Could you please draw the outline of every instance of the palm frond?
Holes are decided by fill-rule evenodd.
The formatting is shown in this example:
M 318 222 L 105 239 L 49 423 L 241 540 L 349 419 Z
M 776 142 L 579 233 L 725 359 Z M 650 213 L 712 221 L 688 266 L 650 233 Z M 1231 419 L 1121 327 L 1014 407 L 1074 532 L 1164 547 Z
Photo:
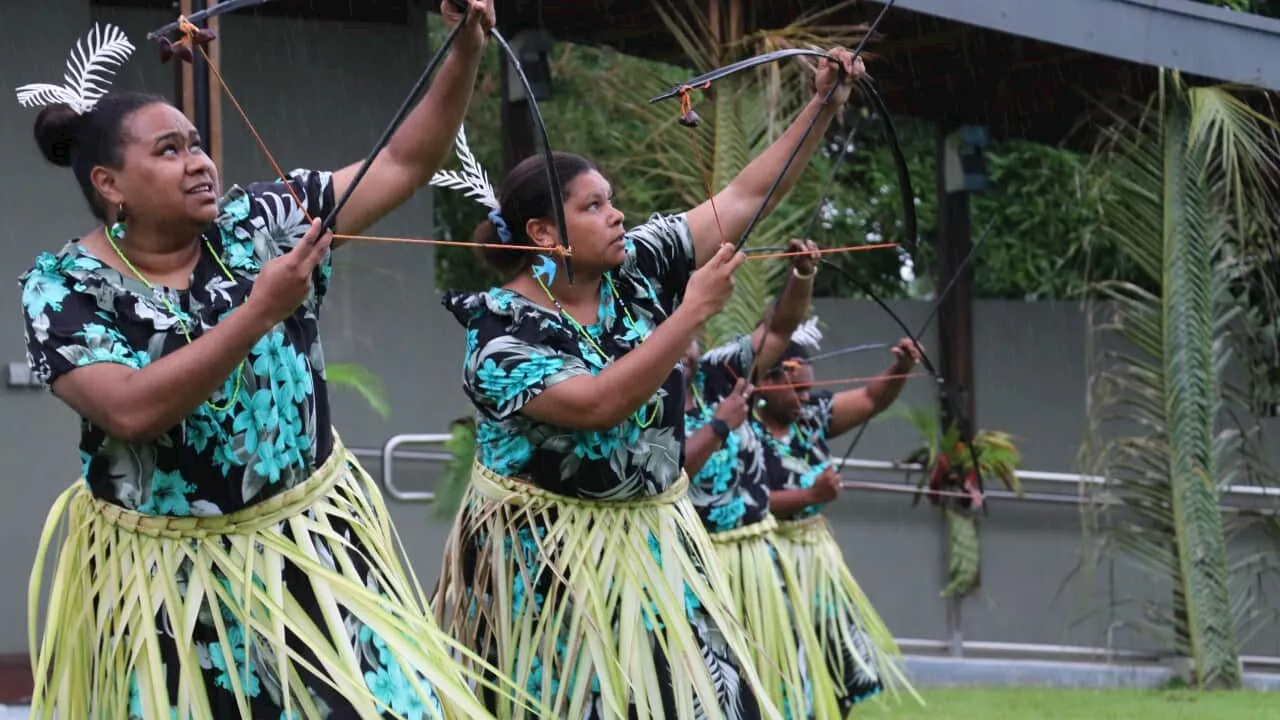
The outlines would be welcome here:
M 390 405 L 382 379 L 359 363 L 333 363 L 326 366 L 326 378 L 331 386 L 344 387 L 354 390 L 363 397 L 373 410 L 385 419 L 390 416 Z
M 1115 122 L 1098 156 L 1107 162 L 1103 193 L 1103 232 L 1140 273 L 1137 283 L 1093 283 L 1098 296 L 1107 302 L 1107 317 L 1091 331 L 1096 338 L 1115 336 L 1124 348 L 1107 351 L 1091 377 L 1088 469 L 1105 478 L 1085 524 L 1101 551 L 1124 559 L 1172 588 L 1168 601 L 1145 608 L 1145 625 L 1193 660 L 1197 686 L 1239 687 L 1239 626 L 1242 616 L 1238 576 L 1243 566 L 1228 563 L 1226 532 L 1219 503 L 1222 491 L 1250 460 L 1243 440 L 1253 433 L 1223 424 L 1223 418 L 1239 417 L 1230 406 L 1239 392 L 1227 383 L 1233 360 L 1232 329 L 1242 315 L 1230 287 L 1255 270 L 1239 260 L 1245 244 L 1262 242 L 1274 257 L 1276 240 L 1270 229 L 1278 207 L 1271 181 L 1280 163 L 1273 141 L 1274 125 L 1225 87 L 1187 87 L 1176 72 L 1162 72 L 1158 93 L 1137 120 Z
M 474 418 L 461 418 L 452 423 L 450 429 L 450 439 L 446 442 L 445 447 L 450 457 L 437 484 L 434 512 L 439 517 L 453 517 L 460 507 L 470 481 L 471 472 L 476 454 L 476 426 Z
M 96 23 L 87 35 L 76 42 L 66 63 L 63 86 L 41 83 L 23 85 L 16 89 L 17 99 L 24 108 L 60 102 L 68 104 L 76 112 L 81 114 L 90 110 L 109 89 L 111 76 L 115 71 L 111 67 L 124 64 L 135 48 L 121 29 L 111 24 L 102 26 Z

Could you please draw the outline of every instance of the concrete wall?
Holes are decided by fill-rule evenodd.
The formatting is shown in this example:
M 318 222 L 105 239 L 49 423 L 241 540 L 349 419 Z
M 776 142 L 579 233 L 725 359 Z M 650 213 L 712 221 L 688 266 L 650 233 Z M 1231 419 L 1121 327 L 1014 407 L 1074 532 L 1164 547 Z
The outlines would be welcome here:
M 352 26 L 294 20 L 231 18 L 222 30 L 224 76 L 284 168 L 334 167 L 359 159 L 379 133 L 426 61 L 425 4 L 417 3 L 412 27 Z M 429 247 L 359 244 L 341 250 L 323 329 L 329 362 L 357 360 L 385 379 L 392 394 L 393 414 L 383 421 L 347 390 L 332 392 L 338 426 L 348 445 L 374 452 L 396 433 L 444 432 L 450 420 L 470 411 L 458 387 L 463 332 L 439 306 Z M 1085 615 L 1112 597 L 1161 597 L 1166 592 L 1125 567 L 1097 567 L 1093 585 L 1072 577 L 1080 544 L 1079 511 L 1070 505 L 994 502 L 982 525 L 983 587 L 963 605 L 959 626 L 965 639 L 1103 645 L 1117 620 L 1136 618 L 1137 610 Z M 1084 319 L 1077 306 L 1065 303 L 980 302 L 974 317 L 979 425 L 1015 432 L 1029 470 L 1072 471 L 1083 435 L 1086 387 Z M 0 627 L 0 654 L 26 652 L 26 579 L 48 505 L 77 473 L 76 418 L 41 390 L 0 387 L 0 445 L 7 484 L 0 507 L 0 573 L 12 580 L 0 592 L 0 616 L 13 619 Z M 950 637 L 946 604 L 938 598 L 945 572 L 942 527 L 929 507 L 911 507 L 909 496 L 850 491 L 829 512 L 855 573 L 898 636 L 941 640 Z M 0 262 L 12 279 L 43 249 L 52 249 L 92 226 L 70 173 L 45 165 L 29 136 L 35 113 L 9 100 L 0 103 Z M 5 3 L 6 26 L 28 28 L 12 36 L 17 45 L 0 51 L 0 87 L 59 78 L 68 46 L 96 19 L 116 21 L 139 43 L 144 33 L 170 19 L 165 13 L 91 8 L 82 0 L 49 0 L 39 3 Z M 428 504 L 391 502 L 398 528 L 424 584 L 437 576 L 446 523 L 434 517 Z M 869 302 L 820 301 L 817 310 L 828 321 L 827 347 L 896 338 L 899 329 Z M 225 181 L 242 183 L 272 177 L 272 171 L 231 106 L 225 107 Z M 900 459 L 916 440 L 902 422 L 884 420 L 869 428 L 855 455 L 872 459 Z M 171 93 L 173 71 L 144 46 L 119 78 L 121 86 Z M 12 284 L 0 297 L 0 360 L 24 361 L 19 294 Z M 372 231 L 386 235 L 430 236 L 430 196 L 424 192 Z M 877 372 L 888 362 L 884 354 L 862 353 L 818 369 L 824 378 L 859 376 Z M 399 484 L 413 490 L 431 489 L 437 464 L 402 461 L 395 466 Z M 1280 631 L 1273 628 L 1249 641 L 1247 653 L 1280 655 Z M 932 386 L 913 380 L 902 397 L 909 404 L 932 403 Z M 897 303 L 895 308 L 914 328 L 928 312 L 921 303 Z M 1120 628 L 1109 635 L 1117 647 L 1140 648 L 1148 642 Z M 1236 552 L 1262 547 L 1256 538 L 1235 538 Z M 381 462 L 370 456 L 366 468 L 378 477 Z M 869 475 L 858 479 L 894 481 L 893 476 Z

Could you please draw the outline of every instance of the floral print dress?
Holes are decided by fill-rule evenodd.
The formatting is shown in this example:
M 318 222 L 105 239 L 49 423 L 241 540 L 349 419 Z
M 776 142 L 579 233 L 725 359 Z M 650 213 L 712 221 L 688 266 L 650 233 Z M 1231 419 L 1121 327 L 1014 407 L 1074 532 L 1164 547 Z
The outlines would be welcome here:
M 772 435 L 754 415 L 750 420 L 757 435 L 763 438 L 767 480 L 770 490 L 795 490 L 809 488 L 832 463 L 827 440 L 834 404 L 834 395 L 828 391 L 814 391 L 801 409 L 800 416 L 783 439 Z M 883 685 L 880 678 L 866 672 L 862 667 L 874 667 L 870 637 L 853 620 L 818 606 L 815 598 L 814 616 L 824 621 L 846 622 L 855 647 L 850 648 L 841 643 L 834 643 L 825 648 L 829 668 L 845 668 L 839 677 L 832 677 L 845 689 L 840 699 L 846 708 L 881 691 Z M 799 520 L 820 514 L 822 505 L 809 505 L 792 516 L 778 520 Z M 819 633 L 820 637 L 839 638 L 841 633 L 832 630 Z M 849 653 L 860 654 L 863 662 L 859 664 Z M 836 654 L 844 654 L 843 661 Z
M 793 423 L 785 438 L 778 438 L 771 434 L 753 413 L 750 421 L 757 436 L 763 439 L 767 480 L 770 490 L 797 490 L 812 487 L 817 479 L 831 464 L 827 442 L 827 433 L 834 405 L 834 395 L 828 391 L 814 391 L 802 406 L 799 419 Z M 798 520 L 821 513 L 821 505 L 809 505 L 791 516 L 778 520 Z
M 746 422 L 731 431 L 720 447 L 711 454 L 691 482 L 690 497 L 709 533 L 718 533 L 752 525 L 764 519 L 769 513 L 769 490 L 766 482 L 764 456 L 760 439 Z M 685 434 L 690 437 L 714 418 L 716 405 L 731 393 L 737 380 L 750 371 L 755 352 L 750 335 L 742 335 L 706 352 L 699 358 L 691 387 L 695 403 L 685 416 Z
M 94 497 L 145 514 L 186 517 L 228 514 L 261 502 L 304 482 L 330 455 L 333 443 L 318 320 L 332 270 L 328 253 L 313 275 L 313 292 L 296 312 L 264 335 L 217 392 L 182 421 L 152 441 L 129 443 L 110 437 L 101 427 L 81 418 L 79 446 L 83 477 Z M 29 364 L 38 379 L 49 385 L 76 368 L 107 362 L 137 369 L 188 345 L 176 309 L 194 341 L 245 302 L 263 264 L 293 248 L 309 226 L 306 215 L 325 216 L 335 204 L 331 173 L 296 169 L 285 181 L 230 188 L 219 203 L 219 215 L 201 239 L 200 255 L 186 289 L 154 288 L 113 269 L 75 240 L 56 253 L 43 253 L 20 279 Z M 205 607 L 194 636 L 215 717 L 236 716 L 229 674 L 237 672 L 257 718 L 279 718 L 284 704 L 266 640 L 248 641 L 223 607 L 232 648 L 217 643 L 211 611 Z M 399 665 L 390 662 L 381 640 L 355 620 L 348 620 L 350 643 L 359 649 L 370 688 L 392 708 L 422 716 L 422 699 L 406 695 L 406 681 L 394 682 Z M 157 617 L 171 698 L 178 697 L 179 670 L 169 620 Z M 303 677 L 319 707 L 329 709 L 332 717 L 351 717 L 348 704 L 321 680 Z M 283 579 L 307 611 L 313 613 L 314 595 L 305 572 L 286 563 Z M 142 716 L 135 683 L 132 718 Z M 177 580 L 181 588 L 187 581 L 181 568 Z M 315 539 L 319 552 L 325 552 L 323 539 Z
M 495 473 L 524 480 L 554 494 L 602 502 L 637 500 L 662 494 L 678 482 L 683 464 L 683 375 L 677 364 L 650 401 L 614 428 L 598 431 L 575 430 L 545 424 L 520 413 L 523 406 L 548 388 L 574 377 L 598 374 L 617 358 L 638 346 L 678 306 L 695 265 L 692 241 L 684 215 L 655 217 L 626 233 L 626 261 L 601 283 L 597 321 L 585 327 L 589 341 L 562 315 L 509 290 L 496 288 L 480 293 L 449 292 L 443 303 L 467 330 L 462 387 L 477 409 L 477 454 L 480 463 Z M 753 693 L 717 627 L 695 598 L 686 594 L 686 612 L 711 674 L 717 680 L 724 715 L 731 719 L 760 717 Z M 528 526 L 503 542 L 520 547 L 525 573 L 515 573 L 513 595 L 533 604 L 538 615 L 556 608 L 543 606 L 546 591 L 537 580 L 534 587 L 524 588 L 524 578 L 547 578 L 532 534 L 545 535 L 545 528 Z M 484 538 L 473 538 L 473 547 L 463 553 L 464 576 L 473 577 Z M 589 719 L 603 715 L 598 683 L 593 683 Z M 526 680 L 535 695 L 543 680 L 537 668 Z M 492 646 L 481 637 L 475 647 Z

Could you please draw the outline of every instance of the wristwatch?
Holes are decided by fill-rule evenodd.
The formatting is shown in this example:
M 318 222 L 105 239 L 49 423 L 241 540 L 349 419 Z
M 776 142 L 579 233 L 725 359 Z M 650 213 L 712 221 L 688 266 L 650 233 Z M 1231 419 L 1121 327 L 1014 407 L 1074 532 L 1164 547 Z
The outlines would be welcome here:
M 709 424 L 713 432 L 722 442 L 726 440 L 731 431 L 726 422 L 718 418 L 713 418 Z

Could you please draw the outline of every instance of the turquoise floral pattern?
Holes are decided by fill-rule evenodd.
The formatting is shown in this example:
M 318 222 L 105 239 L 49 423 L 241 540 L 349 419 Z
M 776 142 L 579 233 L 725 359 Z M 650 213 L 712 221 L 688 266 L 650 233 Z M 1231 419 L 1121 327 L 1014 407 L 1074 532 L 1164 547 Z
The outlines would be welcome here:
M 802 407 L 800 416 L 783 439 L 773 436 L 753 417 L 752 424 L 758 436 L 763 438 L 767 482 L 771 490 L 793 490 L 811 487 L 822 472 L 832 465 L 828 444 L 828 435 L 834 404 L 834 395 L 828 391 L 814 391 Z M 846 712 L 856 703 L 881 692 L 884 685 L 874 671 L 874 660 L 869 637 L 856 619 L 836 611 L 827 598 L 812 597 L 811 614 L 818 621 L 817 636 L 823 639 L 826 664 L 832 676 L 844 688 L 839 701 Z M 821 513 L 821 505 L 810 505 L 784 520 L 797 520 Z M 871 667 L 872 674 L 863 670 Z
M 318 315 L 330 284 L 331 256 L 326 256 L 314 272 L 312 292 L 295 313 L 262 336 L 244 359 L 239 385 L 234 372 L 205 404 L 152 442 L 130 444 L 108 436 L 103 429 L 81 419 L 79 453 L 84 480 L 95 497 L 143 513 L 167 516 L 206 516 L 230 513 L 261 502 L 305 481 L 333 450 Z M 137 370 L 187 345 L 179 317 L 196 340 L 244 303 L 264 263 L 291 250 L 308 228 L 307 216 L 326 216 L 335 204 L 331 173 L 296 169 L 284 180 L 231 188 L 220 201 L 219 216 L 202 238 L 201 251 L 186 290 L 148 286 L 111 268 L 75 240 L 56 253 L 42 253 L 20 279 L 29 363 L 37 378 L 48 385 L 77 368 L 106 362 Z M 240 717 L 231 689 L 238 685 L 250 701 L 252 718 L 289 718 L 271 642 L 242 628 L 225 606 L 220 608 L 224 634 L 219 634 L 211 608 L 201 607 L 193 642 L 214 717 Z M 440 704 L 424 678 L 424 693 L 413 692 L 402 667 L 389 658 L 384 644 L 365 629 L 353 628 L 349 639 L 360 658 L 367 683 L 388 710 L 406 718 L 441 717 Z M 353 717 L 351 703 L 323 681 L 303 672 L 302 682 L 290 681 L 293 708 L 304 693 L 326 719 Z M 157 621 L 170 698 L 176 698 L 188 679 L 181 677 L 172 621 L 162 617 Z M 316 623 L 323 624 L 313 600 L 310 575 L 286 563 L 282 579 Z M 335 523 L 335 537 L 313 537 L 315 551 L 332 567 L 334 561 L 328 543 L 354 543 L 351 533 Z M 143 699 L 133 681 L 129 720 L 144 718 Z M 186 587 L 188 566 L 177 568 L 179 587 Z M 218 260 L 231 271 L 229 279 Z
M 675 308 L 693 269 L 692 245 L 683 216 L 656 216 L 628 233 L 626 261 L 601 285 L 597 321 L 586 327 L 594 342 L 613 357 L 604 358 L 558 313 L 503 287 L 476 293 L 448 292 L 443 303 L 467 330 L 467 349 L 463 364 L 463 389 L 478 410 L 477 441 L 481 463 L 500 474 L 527 477 L 551 492 L 598 500 L 628 500 L 662 493 L 678 479 L 683 458 L 683 388 L 677 367 L 649 403 L 613 429 L 589 431 L 550 427 L 520 414 L 523 406 L 548 388 L 576 376 L 600 373 L 610 361 L 636 347 Z
M 656 216 L 627 233 L 625 263 L 609 274 L 612 283 L 602 281 L 596 322 L 586 327 L 591 343 L 557 313 L 507 289 L 497 288 L 477 293 L 448 292 L 443 303 L 466 329 L 467 346 L 463 364 L 463 388 L 477 410 L 477 452 L 480 463 L 499 474 L 523 478 L 549 492 L 597 501 L 625 501 L 660 495 L 678 481 L 683 463 L 684 419 L 684 380 L 677 364 L 648 403 L 612 429 L 587 431 L 552 426 L 526 417 L 520 410 L 545 390 L 574 377 L 597 374 L 638 345 L 677 307 L 694 267 L 693 245 L 684 216 Z M 758 717 L 755 699 L 721 633 L 692 592 L 686 597 L 686 613 L 710 672 L 721 683 L 722 715 L 733 719 Z M 552 576 L 544 554 L 558 551 L 534 542 L 546 529 L 532 520 L 502 539 L 508 557 L 518 556 L 522 570 L 511 582 L 514 609 L 541 615 Z M 521 679 L 532 693 L 578 681 L 571 670 L 566 677 L 544 677 L 546 667 L 576 668 L 580 656 L 568 657 L 571 650 L 562 641 L 536 659 Z M 474 578 L 488 538 L 476 535 L 462 553 L 465 575 Z M 580 720 L 606 716 L 598 679 L 592 678 L 592 697 Z M 494 652 L 494 634 L 466 639 L 478 651 Z M 650 651 L 661 654 L 655 638 Z
M 324 357 L 318 331 L 318 315 L 327 290 L 331 257 L 326 257 L 315 273 L 313 293 L 295 313 L 259 340 L 243 363 L 238 395 L 234 372 L 207 403 L 153 442 L 130 444 L 110 437 L 100 428 L 82 419 L 80 445 L 87 485 L 97 497 L 140 512 L 163 515 L 213 515 L 233 512 L 283 491 L 305 480 L 330 451 L 328 399 L 324 389 Z M 306 215 L 289 190 L 305 200 L 307 213 L 319 215 L 334 202 L 330 173 L 301 170 L 290 173 L 289 186 L 278 182 L 231 188 L 220 202 L 220 214 L 207 232 L 187 289 L 148 288 L 143 283 L 110 267 L 75 240 L 56 253 L 43 253 L 20 279 L 29 364 L 38 379 L 48 385 L 78 367 L 108 362 L 137 370 L 187 344 L 175 307 L 195 340 L 243 302 L 264 263 L 290 250 L 307 229 Z M 233 274 L 230 280 L 219 266 L 219 258 Z
M 792 490 L 810 488 L 821 473 L 831 466 L 827 441 L 827 435 L 835 398 L 829 391 L 814 391 L 802 407 L 799 419 L 793 424 L 784 438 L 773 437 L 756 418 L 751 420 L 756 436 L 763 439 L 767 481 L 770 490 Z M 821 506 L 810 505 L 791 516 L 779 520 L 798 519 L 819 514 Z
M 709 533 L 729 531 L 759 522 L 768 515 L 769 510 L 764 458 L 759 437 L 744 423 L 732 431 L 719 448 L 713 452 L 691 482 L 690 497 Z M 750 335 L 741 335 L 705 353 L 699 358 L 690 388 L 694 398 L 694 405 L 685 415 L 685 436 L 691 436 L 713 419 L 716 405 L 731 393 L 737 380 L 750 371 L 755 352 Z

